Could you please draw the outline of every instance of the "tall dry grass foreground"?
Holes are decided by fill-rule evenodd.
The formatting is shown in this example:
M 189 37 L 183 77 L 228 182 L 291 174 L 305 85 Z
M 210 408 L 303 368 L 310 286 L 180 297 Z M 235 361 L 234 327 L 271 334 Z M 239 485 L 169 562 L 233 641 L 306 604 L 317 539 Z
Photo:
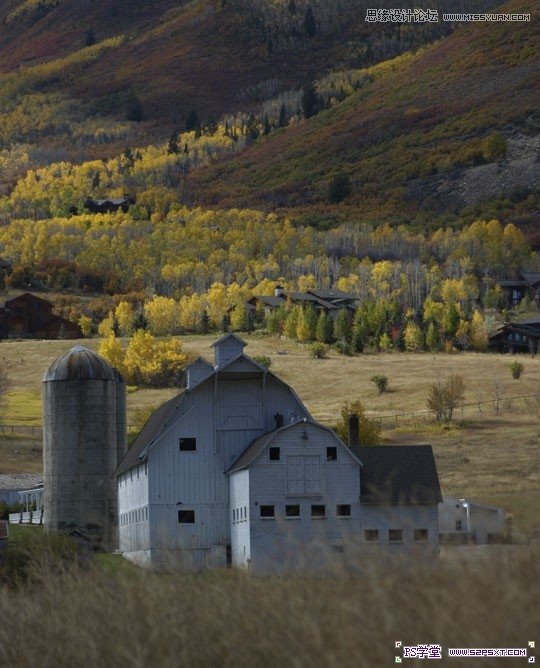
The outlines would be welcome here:
M 35 573 L 18 589 L 4 587 L 0 592 L 0 667 L 5 668 L 274 668 L 289 667 L 375 668 L 394 665 L 396 639 L 407 645 L 423 643 L 448 647 L 526 647 L 528 640 L 540 641 L 540 609 L 538 605 L 539 554 L 527 548 L 500 546 L 489 553 L 479 550 L 472 559 L 443 558 L 436 563 L 385 564 L 369 557 L 355 575 L 343 573 L 332 578 L 255 578 L 232 570 L 193 575 L 160 574 L 135 570 L 108 575 L 99 567 L 69 568 L 62 574 Z M 435 665 L 478 667 L 485 666 L 525 665 L 528 659 L 444 659 Z M 416 666 L 426 663 L 404 659 L 405 665 Z

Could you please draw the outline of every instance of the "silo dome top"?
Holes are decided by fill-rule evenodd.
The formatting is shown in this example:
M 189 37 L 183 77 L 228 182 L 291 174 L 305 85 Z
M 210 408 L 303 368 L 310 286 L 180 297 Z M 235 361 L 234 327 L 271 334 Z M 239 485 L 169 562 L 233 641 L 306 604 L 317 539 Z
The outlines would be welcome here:
M 116 370 L 112 367 L 99 355 L 80 345 L 76 345 L 69 351 L 55 360 L 46 371 L 43 377 L 43 382 L 69 380 L 107 380 L 118 381 L 118 376 Z

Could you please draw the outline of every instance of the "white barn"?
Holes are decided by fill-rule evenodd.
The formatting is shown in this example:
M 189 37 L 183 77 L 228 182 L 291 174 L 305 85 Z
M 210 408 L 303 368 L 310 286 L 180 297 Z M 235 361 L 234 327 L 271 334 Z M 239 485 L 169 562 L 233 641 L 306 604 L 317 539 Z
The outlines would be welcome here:
M 347 447 L 333 431 L 316 423 L 293 390 L 268 370 L 244 354 L 245 342 L 235 334 L 227 334 L 214 343 L 215 365 L 199 358 L 188 368 L 186 391 L 162 405 L 150 418 L 117 469 L 120 551 L 128 558 L 140 564 L 196 569 L 224 566 L 228 563 L 260 572 L 293 570 L 305 557 L 310 568 L 323 565 L 326 553 L 334 559 L 355 545 L 372 550 L 376 544 L 392 552 L 414 549 L 427 555 L 438 552 L 438 503 L 442 500 L 432 449 L 428 446 Z
M 485 544 L 492 542 L 500 542 L 505 536 L 505 512 L 503 508 L 463 498 L 446 497 L 439 505 L 439 529 L 441 539 L 451 543 L 464 544 L 468 543 Z

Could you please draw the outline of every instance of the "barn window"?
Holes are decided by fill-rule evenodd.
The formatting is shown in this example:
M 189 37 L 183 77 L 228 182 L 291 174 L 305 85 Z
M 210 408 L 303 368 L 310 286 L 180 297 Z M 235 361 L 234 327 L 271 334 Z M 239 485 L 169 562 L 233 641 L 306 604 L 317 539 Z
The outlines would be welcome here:
M 371 542 L 377 542 L 379 539 L 379 531 L 376 529 L 366 529 L 364 532 L 364 536 L 366 541 Z
M 329 461 L 337 461 L 337 447 L 335 446 L 330 446 L 326 448 L 326 460 Z
M 461 531 L 462 529 L 462 520 L 456 520 L 455 526 L 455 530 L 457 531 Z
M 311 518 L 314 519 L 325 519 L 326 515 L 325 510 L 325 505 L 320 505 L 316 504 L 311 506 Z
M 196 438 L 191 437 L 187 438 L 179 438 L 179 451 L 196 451 Z
M 351 508 L 350 504 L 338 504 L 336 508 L 336 511 L 337 517 L 350 517 L 351 515 Z
M 388 532 L 388 537 L 390 542 L 399 542 L 403 541 L 403 530 L 401 529 L 390 529 Z
M 275 509 L 274 505 L 261 505 L 260 508 L 260 517 L 264 519 L 273 519 L 275 516 Z
M 195 523 L 195 510 L 178 510 L 178 523 L 185 524 L 191 524 Z
M 332 550 L 337 553 L 344 553 L 344 546 L 342 545 L 332 545 Z
M 294 504 L 290 505 L 286 505 L 285 512 L 286 518 L 299 518 L 300 516 L 300 506 L 297 504 Z
M 270 447 L 269 450 L 269 460 L 272 461 L 279 461 L 280 459 L 280 447 Z
M 427 542 L 428 540 L 428 529 L 415 529 L 414 532 L 414 540 L 418 542 Z

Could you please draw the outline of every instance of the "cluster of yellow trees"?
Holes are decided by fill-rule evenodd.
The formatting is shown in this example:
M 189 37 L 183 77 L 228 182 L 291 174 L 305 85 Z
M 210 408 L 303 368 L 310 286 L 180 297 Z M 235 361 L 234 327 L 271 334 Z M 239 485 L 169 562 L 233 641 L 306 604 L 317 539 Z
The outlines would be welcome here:
M 139 329 L 130 336 L 125 344 L 111 332 L 100 342 L 99 353 L 123 375 L 128 384 L 139 386 L 179 386 L 189 357 L 183 350 L 182 343 L 177 339 L 156 340 L 149 332 Z

